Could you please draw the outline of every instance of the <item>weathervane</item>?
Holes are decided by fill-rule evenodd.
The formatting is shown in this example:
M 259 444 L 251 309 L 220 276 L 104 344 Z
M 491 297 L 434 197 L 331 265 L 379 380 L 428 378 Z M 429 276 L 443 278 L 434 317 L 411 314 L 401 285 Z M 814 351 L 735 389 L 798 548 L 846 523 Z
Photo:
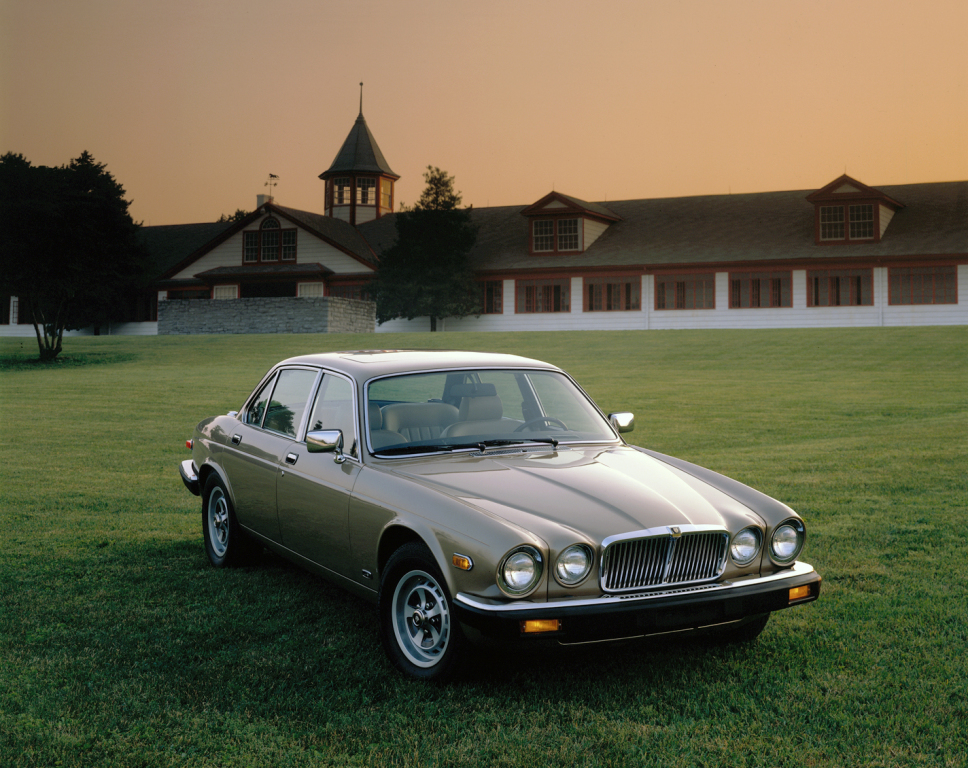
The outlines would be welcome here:
M 278 182 L 279 177 L 277 175 L 270 173 L 266 182 L 264 186 L 269 187 L 270 192 L 269 197 L 271 202 L 274 198 L 274 189 Z

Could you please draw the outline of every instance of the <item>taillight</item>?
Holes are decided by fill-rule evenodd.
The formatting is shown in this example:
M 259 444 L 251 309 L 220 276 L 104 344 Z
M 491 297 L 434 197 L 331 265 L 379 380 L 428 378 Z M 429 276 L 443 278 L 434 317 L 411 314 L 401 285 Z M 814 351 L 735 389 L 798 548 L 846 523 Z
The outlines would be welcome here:
M 190 450 L 194 449 L 193 448 L 193 439 L 190 439 L 186 440 L 186 447 Z

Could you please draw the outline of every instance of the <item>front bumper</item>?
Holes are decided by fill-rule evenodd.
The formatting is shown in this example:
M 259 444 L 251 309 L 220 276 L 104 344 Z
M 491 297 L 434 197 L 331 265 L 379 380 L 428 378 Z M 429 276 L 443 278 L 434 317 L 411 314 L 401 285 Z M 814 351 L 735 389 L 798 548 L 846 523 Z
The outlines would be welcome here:
M 198 496 L 200 495 L 199 481 L 197 471 L 193 460 L 185 460 L 179 464 L 179 471 L 182 481 L 185 486 L 193 495 Z
M 610 595 L 588 599 L 563 599 L 546 602 L 499 602 L 461 593 L 456 596 L 455 605 L 460 621 L 492 639 L 512 640 L 523 636 L 523 622 L 542 619 L 559 620 L 558 631 L 527 636 L 553 638 L 565 643 L 573 643 L 643 636 L 709 627 L 738 621 L 816 600 L 820 593 L 821 577 L 809 564 L 798 562 L 788 569 L 769 575 L 679 589 L 668 589 L 624 595 Z M 796 587 L 807 587 L 805 596 L 790 600 L 790 590 Z

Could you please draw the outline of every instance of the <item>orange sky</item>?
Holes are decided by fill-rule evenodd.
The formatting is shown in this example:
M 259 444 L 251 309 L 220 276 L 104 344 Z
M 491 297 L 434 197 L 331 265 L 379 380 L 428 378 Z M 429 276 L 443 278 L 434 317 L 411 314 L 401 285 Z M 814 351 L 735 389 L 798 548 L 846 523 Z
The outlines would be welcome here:
M 88 149 L 125 186 L 134 217 L 150 225 L 210 221 L 241 208 L 251 211 L 270 171 L 280 177 L 275 199 L 283 205 L 322 212 L 323 185 L 317 175 L 329 167 L 358 113 L 359 82 L 364 80 L 364 115 L 390 165 L 398 175 L 397 200 L 413 203 L 423 187 L 422 170 L 431 163 L 454 175 L 465 205 L 529 204 L 553 189 L 590 201 L 818 188 L 845 172 L 871 186 L 968 179 L 968 0 L 601 0 L 595 3 L 570 0 L 355 0 L 0 0 L 0 152 L 20 152 L 35 164 L 60 165 Z

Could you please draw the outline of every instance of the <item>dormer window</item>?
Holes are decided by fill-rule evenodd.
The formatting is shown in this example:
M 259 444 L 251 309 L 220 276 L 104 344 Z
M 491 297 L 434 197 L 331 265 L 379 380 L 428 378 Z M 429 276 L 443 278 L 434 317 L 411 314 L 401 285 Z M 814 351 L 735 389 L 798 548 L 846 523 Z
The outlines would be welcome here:
M 243 233 L 243 263 L 262 263 L 284 261 L 295 261 L 297 240 L 296 228 L 282 229 L 278 220 L 270 216 L 263 220 L 258 231 L 247 231 Z
M 820 237 L 822 241 L 869 240 L 874 239 L 874 204 L 859 204 L 846 206 L 820 206 Z M 846 230 L 849 234 L 845 237 L 845 217 L 850 225 Z
M 825 245 L 864 242 L 878 242 L 883 236 L 894 214 L 905 206 L 878 190 L 867 186 L 845 175 L 832 182 L 822 189 L 807 196 L 807 200 L 815 205 L 815 233 L 816 243 Z
M 579 219 L 575 218 L 565 219 L 533 220 L 532 225 L 532 252 L 537 253 L 572 252 L 580 251 L 580 238 L 581 228 Z
M 540 255 L 580 253 L 587 250 L 606 230 L 611 224 L 621 219 L 602 205 L 582 201 L 553 191 L 537 202 L 520 212 L 530 220 L 528 248 L 531 254 Z

